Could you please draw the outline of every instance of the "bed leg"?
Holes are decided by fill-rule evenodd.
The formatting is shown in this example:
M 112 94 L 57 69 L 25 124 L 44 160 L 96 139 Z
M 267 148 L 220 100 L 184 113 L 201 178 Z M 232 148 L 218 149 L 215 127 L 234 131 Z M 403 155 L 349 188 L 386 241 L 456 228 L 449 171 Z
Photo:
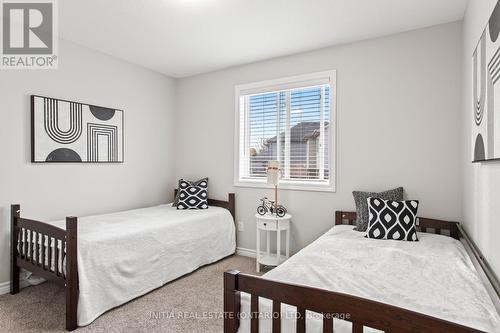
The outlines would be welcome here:
M 66 220 L 66 294 L 66 330 L 71 331 L 77 329 L 77 312 L 79 292 L 78 285 L 78 277 L 77 254 L 78 249 L 77 244 L 77 217 L 67 217 Z
M 17 220 L 20 216 L 20 204 L 11 205 L 11 252 L 10 279 L 11 277 L 10 293 L 13 295 L 19 293 L 19 288 L 20 270 L 17 264 L 17 247 L 18 239 L 17 224 Z
M 239 315 L 240 301 L 240 293 L 237 289 L 238 285 L 238 277 L 239 271 L 232 270 L 224 272 L 224 333 L 236 333 L 238 329 L 239 325 L 239 321 L 238 317 Z

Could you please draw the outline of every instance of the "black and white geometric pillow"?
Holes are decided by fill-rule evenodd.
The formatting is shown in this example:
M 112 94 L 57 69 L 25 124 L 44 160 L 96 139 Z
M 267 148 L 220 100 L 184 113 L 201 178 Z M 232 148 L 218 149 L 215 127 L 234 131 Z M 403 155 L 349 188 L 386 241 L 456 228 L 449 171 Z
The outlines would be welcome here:
M 208 177 L 206 177 L 196 181 L 192 181 L 186 180 L 182 178 L 178 180 L 178 188 L 177 186 L 178 191 L 176 197 L 175 195 L 174 201 L 172 204 L 173 207 L 177 207 L 178 204 L 180 191 L 181 187 L 181 183 L 183 183 L 183 187 L 185 188 L 188 186 L 204 186 L 208 188 Z
M 379 239 L 388 239 L 410 241 L 418 241 L 416 227 L 417 212 L 419 201 L 415 200 L 401 201 L 386 200 L 379 198 L 375 198 L 369 197 L 367 200 L 369 212 L 369 222 L 365 237 Z
M 194 185 L 190 182 L 181 180 L 179 183 L 179 191 L 178 198 L 177 209 L 181 210 L 188 209 L 208 209 L 208 196 L 207 194 L 208 182 L 203 180 Z

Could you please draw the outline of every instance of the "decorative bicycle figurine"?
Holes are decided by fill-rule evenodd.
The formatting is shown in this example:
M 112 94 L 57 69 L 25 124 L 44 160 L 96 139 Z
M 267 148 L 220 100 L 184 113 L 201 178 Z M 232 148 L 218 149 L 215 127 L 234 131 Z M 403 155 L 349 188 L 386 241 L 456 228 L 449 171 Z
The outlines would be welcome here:
M 268 213 L 272 214 L 276 214 L 277 217 L 282 217 L 286 215 L 287 211 L 285 207 L 281 205 L 277 205 L 276 206 L 275 201 L 272 201 L 267 199 L 269 198 L 265 197 L 260 199 L 263 203 L 261 205 L 257 207 L 257 213 L 261 215 L 264 215 Z

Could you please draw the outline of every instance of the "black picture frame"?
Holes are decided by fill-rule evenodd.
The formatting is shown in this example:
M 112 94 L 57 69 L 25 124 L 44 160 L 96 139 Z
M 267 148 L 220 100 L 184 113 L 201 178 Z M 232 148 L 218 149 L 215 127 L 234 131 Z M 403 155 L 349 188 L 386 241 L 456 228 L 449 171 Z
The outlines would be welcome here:
M 44 163 L 68 163 L 109 164 L 120 164 L 124 163 L 124 109 L 104 107 L 82 102 L 72 101 L 64 99 L 56 98 L 32 94 L 34 95 L 30 95 L 31 117 L 31 163 L 37 164 Z M 111 110 L 115 112 L 110 119 L 114 117 L 114 114 L 119 113 L 121 119 L 118 124 L 120 127 L 116 131 L 116 144 L 121 148 L 112 150 L 118 157 L 112 160 L 109 160 L 109 155 L 107 161 L 97 159 L 89 160 L 87 154 L 87 159 L 74 160 L 75 158 L 69 159 L 47 158 L 44 160 L 36 157 L 37 149 L 41 149 L 37 145 L 37 131 L 42 131 L 42 129 L 37 128 L 36 120 L 37 112 L 42 112 L 45 110 L 36 110 L 36 99 L 38 98 L 48 100 L 57 105 L 59 102 L 68 103 L 81 106 L 81 112 L 85 112 L 87 110 L 83 107 L 88 107 L 89 110 L 107 110 L 108 114 Z M 97 124 L 91 123 L 91 125 L 102 126 L 107 121 L 103 120 L 95 119 Z M 60 149 L 72 150 L 67 148 L 67 144 L 60 144 Z M 48 134 L 47 130 L 47 126 L 44 127 L 45 134 Z M 87 153 L 89 150 L 89 144 L 87 140 Z M 83 135 L 83 122 L 81 125 Z M 75 141 L 81 140 L 79 136 Z M 59 110 L 55 110 L 56 114 Z M 87 137 L 87 132 L 84 136 Z M 77 152 L 72 151 L 77 155 Z

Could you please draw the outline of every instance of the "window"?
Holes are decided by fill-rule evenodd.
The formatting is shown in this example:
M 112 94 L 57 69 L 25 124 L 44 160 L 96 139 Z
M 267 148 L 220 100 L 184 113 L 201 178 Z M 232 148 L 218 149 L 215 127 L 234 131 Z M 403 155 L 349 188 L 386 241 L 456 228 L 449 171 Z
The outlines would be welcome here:
M 330 71 L 282 79 L 236 86 L 236 103 L 237 107 L 235 137 L 235 185 L 265 187 L 267 163 L 271 160 L 280 160 L 281 177 L 280 188 L 334 191 L 334 151 L 335 71 Z

